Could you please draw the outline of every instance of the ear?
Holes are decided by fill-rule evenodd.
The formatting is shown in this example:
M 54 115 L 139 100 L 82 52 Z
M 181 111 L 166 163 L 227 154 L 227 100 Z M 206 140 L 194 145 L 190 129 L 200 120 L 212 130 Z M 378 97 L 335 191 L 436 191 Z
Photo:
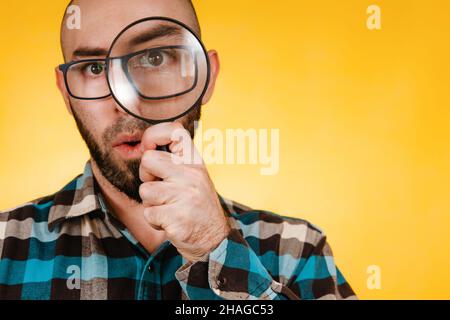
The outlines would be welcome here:
M 207 90 L 203 98 L 202 103 L 203 105 L 207 103 L 208 103 L 211 98 L 215 88 L 216 81 L 218 77 L 220 70 L 220 62 L 218 53 L 214 50 L 211 50 L 207 52 L 209 57 L 211 67 L 210 74 L 210 82 Z
M 55 70 L 56 83 L 58 88 L 61 93 L 65 103 L 67 109 L 69 113 L 73 116 L 72 110 L 70 106 L 69 94 L 68 93 L 65 83 L 63 71 L 59 70 L 59 67 L 56 67 Z

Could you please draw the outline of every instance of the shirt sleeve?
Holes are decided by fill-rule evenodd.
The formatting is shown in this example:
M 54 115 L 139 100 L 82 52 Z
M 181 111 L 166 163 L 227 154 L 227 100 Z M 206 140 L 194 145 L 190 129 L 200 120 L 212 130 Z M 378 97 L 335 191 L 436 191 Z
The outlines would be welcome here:
M 176 271 L 175 275 L 187 297 L 192 300 L 289 300 L 312 299 L 349 299 L 356 298 L 354 293 L 335 265 L 331 250 L 324 235 L 318 242 L 308 257 L 298 259 L 292 275 L 284 284 L 273 278 L 258 256 L 252 249 L 238 229 L 232 229 L 229 235 L 211 252 L 199 261 L 186 263 Z

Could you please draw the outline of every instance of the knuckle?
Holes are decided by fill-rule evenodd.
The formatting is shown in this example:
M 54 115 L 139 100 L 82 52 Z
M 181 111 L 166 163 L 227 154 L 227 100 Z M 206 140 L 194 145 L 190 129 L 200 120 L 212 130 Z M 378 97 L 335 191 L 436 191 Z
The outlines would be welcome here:
M 139 193 L 142 199 L 147 198 L 149 198 L 150 194 L 153 192 L 152 183 L 144 183 L 140 185 L 139 189 Z
M 149 207 L 144 210 L 146 210 L 147 220 L 150 223 L 157 226 L 162 225 L 162 221 L 160 221 L 160 214 L 158 208 L 154 207 Z
M 155 219 L 155 213 L 154 215 L 155 209 L 152 207 L 147 207 L 149 208 L 145 208 L 145 213 L 147 217 L 147 220 L 151 222 L 153 222 Z
M 173 122 L 172 124 L 173 128 L 177 129 L 176 128 L 184 129 L 184 126 L 179 122 Z
M 190 237 L 190 234 L 186 231 L 184 230 L 179 233 L 179 238 L 181 242 L 188 242 Z
M 185 226 L 181 227 L 183 228 L 176 227 L 172 228 L 168 228 L 168 232 L 169 232 L 175 236 L 176 236 L 177 240 L 181 242 L 187 242 L 191 235 L 191 229 Z
M 147 192 L 147 188 L 145 184 L 141 184 L 139 188 L 139 193 L 141 197 L 142 198 L 146 198 Z
M 164 192 L 159 188 L 156 187 L 152 190 L 154 198 L 158 201 L 158 203 L 162 204 L 166 203 L 165 196 L 164 197 Z
M 146 180 L 148 178 L 148 174 L 145 171 L 142 166 L 139 169 L 139 177 L 142 182 Z
M 149 150 L 145 151 L 141 159 L 141 163 L 144 167 L 147 166 L 151 166 L 155 158 L 155 151 L 153 150 Z
M 144 133 L 141 140 L 143 144 L 146 148 L 152 148 L 155 144 L 153 141 L 153 132 L 154 128 L 153 127 L 149 127 Z

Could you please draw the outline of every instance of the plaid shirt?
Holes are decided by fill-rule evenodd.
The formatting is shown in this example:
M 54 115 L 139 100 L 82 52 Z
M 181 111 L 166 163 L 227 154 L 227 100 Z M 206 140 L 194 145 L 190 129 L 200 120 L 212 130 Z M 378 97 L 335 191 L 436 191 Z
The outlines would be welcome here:
M 173 300 L 270 299 L 356 299 L 352 290 L 335 265 L 331 250 L 322 231 L 304 220 L 280 216 L 270 212 L 253 210 L 220 197 L 221 203 L 232 227 L 231 233 L 202 261 L 189 264 L 169 241 L 165 242 L 151 255 L 107 209 L 88 162 L 85 172 L 55 194 L 29 203 L 9 211 L 0 213 L 0 299 L 169 299 Z

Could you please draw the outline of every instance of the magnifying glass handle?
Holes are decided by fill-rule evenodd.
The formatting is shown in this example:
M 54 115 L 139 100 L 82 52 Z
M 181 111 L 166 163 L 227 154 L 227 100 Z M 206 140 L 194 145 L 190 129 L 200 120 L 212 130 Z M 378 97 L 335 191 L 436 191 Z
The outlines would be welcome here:
M 156 150 L 161 151 L 162 151 L 166 152 L 171 153 L 170 148 L 169 150 L 169 145 L 165 145 L 163 146 L 158 146 L 156 149 Z

